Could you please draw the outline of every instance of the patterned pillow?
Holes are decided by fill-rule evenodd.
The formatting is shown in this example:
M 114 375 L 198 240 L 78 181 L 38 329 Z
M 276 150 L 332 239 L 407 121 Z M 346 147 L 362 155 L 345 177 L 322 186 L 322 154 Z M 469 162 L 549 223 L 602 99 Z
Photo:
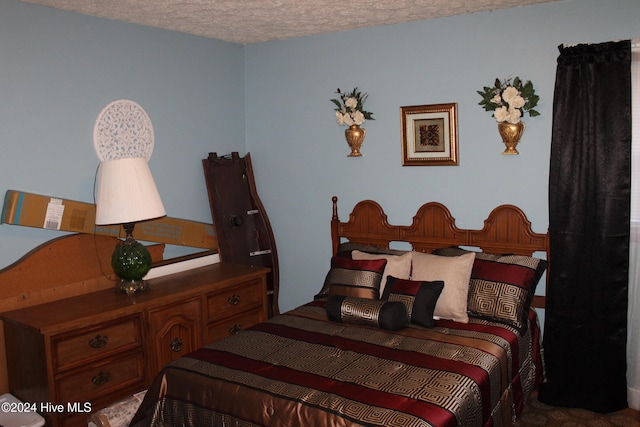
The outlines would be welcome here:
M 433 328 L 434 324 L 433 313 L 438 299 L 444 287 L 444 281 L 415 281 L 400 279 L 389 275 L 383 296 L 383 300 L 402 302 L 406 308 L 408 321 L 429 328 Z
M 476 257 L 471 275 L 468 303 L 468 308 L 471 316 L 492 320 L 507 324 L 516 327 L 522 334 L 527 330 L 529 308 L 538 283 L 547 266 L 547 261 L 532 257 L 516 255 L 498 255 L 479 253 Z
M 353 250 L 351 255 L 352 259 L 357 260 L 387 259 L 387 264 L 384 271 L 381 282 L 380 293 L 384 295 L 384 290 L 389 276 L 393 276 L 397 278 L 406 279 L 410 279 L 412 257 L 411 252 L 407 252 L 401 255 L 377 254 L 366 253 L 357 250 Z
M 461 323 L 468 323 L 467 304 L 470 277 L 475 257 L 474 252 L 454 257 L 448 257 L 418 252 L 412 252 L 412 281 L 436 281 L 440 280 L 444 282 L 444 287 L 437 301 L 433 317 L 452 320 Z
M 528 312 L 536 287 L 548 264 L 546 260 L 532 257 L 517 255 L 501 255 L 477 252 L 471 275 L 468 302 L 469 315 L 507 324 L 516 328 L 523 334 L 527 328 Z M 454 256 L 470 252 L 457 247 L 439 249 L 433 253 L 448 256 Z
M 405 305 L 400 302 L 394 302 L 351 297 L 338 295 L 334 295 L 329 297 L 325 305 L 328 318 L 332 321 L 378 327 L 382 329 L 395 331 L 406 327 L 408 322 Z
M 354 260 L 338 256 L 334 256 L 331 261 L 331 268 L 327 275 L 321 292 L 315 296 L 315 299 L 326 297 L 330 295 L 340 295 L 364 298 L 379 299 L 380 295 L 380 288 L 381 280 L 387 261 L 383 259 L 377 260 Z

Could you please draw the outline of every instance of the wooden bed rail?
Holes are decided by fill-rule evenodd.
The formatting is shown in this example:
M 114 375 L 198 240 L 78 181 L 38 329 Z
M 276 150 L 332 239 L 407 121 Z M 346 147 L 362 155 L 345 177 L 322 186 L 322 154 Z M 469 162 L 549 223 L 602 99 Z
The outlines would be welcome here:
M 537 233 L 532 230 L 531 223 L 521 209 L 513 205 L 502 205 L 493 209 L 485 221 L 482 230 L 464 229 L 458 228 L 453 217 L 447 207 L 437 202 L 430 202 L 420 206 L 410 226 L 398 226 L 389 224 L 387 217 L 382 208 L 376 201 L 365 200 L 356 204 L 346 223 L 339 220 L 337 203 L 338 199 L 335 195 L 332 199 L 333 205 L 333 213 L 331 223 L 331 230 L 333 254 L 337 254 L 340 243 L 344 241 L 386 248 L 393 242 L 405 242 L 410 244 L 413 250 L 430 253 L 439 248 L 454 246 L 462 246 L 476 248 L 487 253 L 513 254 L 531 256 L 536 252 L 543 252 L 548 259 L 549 240 L 548 233 Z M 545 296 L 538 295 L 534 297 L 532 305 L 539 308 L 545 308 Z

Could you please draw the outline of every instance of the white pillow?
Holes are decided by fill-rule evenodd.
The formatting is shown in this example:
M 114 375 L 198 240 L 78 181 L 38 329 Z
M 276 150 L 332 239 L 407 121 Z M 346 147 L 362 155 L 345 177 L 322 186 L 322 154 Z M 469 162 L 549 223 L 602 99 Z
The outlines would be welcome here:
M 408 252 L 402 255 L 379 254 L 375 254 L 363 252 L 354 249 L 351 254 L 353 260 L 369 260 L 386 259 L 387 263 L 381 280 L 380 291 L 380 295 L 382 295 L 387 282 L 387 276 L 390 275 L 399 279 L 409 279 L 411 273 L 412 253 Z
M 469 318 L 467 312 L 467 301 L 471 274 L 475 258 L 475 253 L 470 253 L 455 257 L 441 256 L 418 252 L 412 252 L 413 267 L 411 280 L 418 281 L 433 281 L 440 280 L 444 281 L 444 288 L 437 301 L 434 312 L 434 318 L 450 319 L 462 323 L 469 323 Z

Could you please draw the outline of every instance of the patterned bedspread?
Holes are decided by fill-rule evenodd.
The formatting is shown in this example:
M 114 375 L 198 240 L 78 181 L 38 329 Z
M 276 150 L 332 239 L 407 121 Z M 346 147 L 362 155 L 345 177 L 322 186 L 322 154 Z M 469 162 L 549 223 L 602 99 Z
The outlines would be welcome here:
M 537 319 L 532 309 L 529 328 L 523 337 L 510 327 L 477 319 L 465 324 L 437 320 L 434 330 L 412 325 L 400 331 L 390 332 L 370 327 L 335 323 L 328 320 L 322 301 L 316 301 L 269 320 L 235 336 L 200 349 L 173 362 L 158 375 L 133 420 L 132 426 L 411 426 L 510 426 L 522 408 L 523 398 L 543 379 Z

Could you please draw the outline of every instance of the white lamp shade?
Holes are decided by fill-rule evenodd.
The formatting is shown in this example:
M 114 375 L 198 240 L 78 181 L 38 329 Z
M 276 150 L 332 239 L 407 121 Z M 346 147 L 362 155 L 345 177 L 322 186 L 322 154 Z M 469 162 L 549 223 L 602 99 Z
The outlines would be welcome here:
M 141 157 L 102 161 L 99 167 L 96 179 L 96 225 L 122 224 L 158 218 L 167 215 L 165 211 L 146 159 Z

